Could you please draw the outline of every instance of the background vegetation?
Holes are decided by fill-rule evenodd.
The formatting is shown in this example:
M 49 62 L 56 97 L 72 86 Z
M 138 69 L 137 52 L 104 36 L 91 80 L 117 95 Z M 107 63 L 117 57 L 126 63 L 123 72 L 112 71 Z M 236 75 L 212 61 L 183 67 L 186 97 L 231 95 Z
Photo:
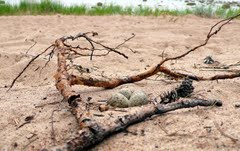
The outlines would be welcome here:
M 39 3 L 35 3 L 27 1 L 21 1 L 19 5 L 13 5 L 7 4 L 2 0 L 0 0 L 0 15 L 52 15 L 56 14 L 71 15 L 117 15 L 115 14 L 122 15 L 127 15 L 148 16 L 171 15 L 177 16 L 182 15 L 193 14 L 204 17 L 220 17 L 224 18 L 235 15 L 240 13 L 240 9 L 234 9 L 222 7 L 216 8 L 210 7 L 212 6 L 206 7 L 196 7 L 192 9 L 181 10 L 155 9 L 140 6 L 135 8 L 129 7 L 124 8 L 120 6 L 116 5 L 102 5 L 101 3 L 97 3 L 95 7 L 88 7 L 84 5 L 77 6 L 65 6 L 62 4 L 55 2 L 50 1 L 52 0 L 43 0 Z

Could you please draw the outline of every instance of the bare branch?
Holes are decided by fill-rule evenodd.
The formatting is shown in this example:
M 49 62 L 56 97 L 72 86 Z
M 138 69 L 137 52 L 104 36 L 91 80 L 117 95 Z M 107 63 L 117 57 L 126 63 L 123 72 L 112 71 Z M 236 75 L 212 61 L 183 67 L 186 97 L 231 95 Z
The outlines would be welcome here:
M 177 79 L 187 77 L 193 80 L 199 81 L 202 80 L 211 80 L 226 79 L 230 79 L 238 77 L 240 77 L 240 73 L 236 73 L 227 75 L 217 75 L 208 78 L 185 74 L 177 72 L 174 72 L 167 68 L 162 66 L 167 61 L 179 59 L 184 57 L 190 53 L 206 45 L 213 35 L 217 34 L 222 28 L 223 26 L 227 24 L 232 20 L 240 16 L 240 14 L 237 15 L 221 21 L 212 26 L 205 40 L 205 42 L 193 48 L 182 54 L 175 57 L 167 58 L 166 58 L 159 63 L 159 64 L 145 72 L 135 75 L 131 76 L 127 76 L 124 78 L 116 78 L 108 80 L 109 81 L 104 81 L 97 79 L 90 78 L 86 79 L 84 77 L 80 77 L 73 75 L 71 77 L 71 85 L 78 84 L 90 86 L 101 87 L 108 88 L 112 88 L 123 84 L 136 82 L 147 78 L 160 72 L 164 73 L 171 76 L 172 77 Z M 213 32 L 214 28 L 218 25 L 220 26 Z
M 107 50 L 108 52 L 107 54 L 111 52 L 117 53 L 118 54 L 122 56 L 127 59 L 129 57 L 125 55 L 125 54 L 118 51 L 116 50 L 119 48 L 123 45 L 128 41 L 135 37 L 135 36 L 133 33 L 131 37 L 125 40 L 114 48 L 108 47 L 110 46 L 103 45 L 103 44 L 92 39 L 87 36 L 88 34 L 92 34 L 94 36 L 99 35 L 95 32 L 89 32 L 85 33 L 80 33 L 74 36 L 68 36 L 60 38 L 60 39 L 64 44 L 65 46 L 72 47 L 66 44 L 65 43 L 66 40 L 72 40 L 72 41 L 76 39 L 81 38 L 81 37 L 86 39 L 89 43 L 91 45 L 91 49 L 85 48 L 85 50 L 89 50 L 91 51 L 90 60 L 92 60 L 93 52 L 98 49 L 96 49 L 94 44 L 98 45 L 104 48 L 103 50 Z M 79 46 L 78 46 L 74 48 L 80 49 L 84 49 Z
M 6 91 L 8 92 L 14 85 L 16 81 L 24 72 L 31 64 L 33 62 L 40 56 L 49 50 L 51 48 L 55 46 L 53 45 L 50 46 L 42 52 L 31 59 L 21 72 L 16 76 L 9 87 L 10 88 Z
M 34 43 L 31 47 L 30 46 L 26 52 L 27 55 L 28 53 L 37 43 L 34 39 L 30 40 L 34 42 Z
M 100 142 L 107 137 L 117 132 L 125 130 L 127 127 L 133 124 L 143 121 L 147 118 L 157 114 L 162 114 L 179 109 L 186 108 L 190 108 L 198 106 L 221 106 L 222 102 L 221 101 L 213 100 L 204 100 L 198 99 L 194 100 L 190 100 L 180 101 L 172 103 L 165 105 L 160 104 L 156 105 L 150 104 L 140 107 L 136 107 L 132 110 L 128 109 L 128 113 L 122 116 L 118 116 L 111 120 L 115 122 L 107 123 L 102 122 L 100 123 L 96 122 L 94 119 L 90 119 L 84 120 L 85 118 L 81 119 L 79 124 L 84 126 L 78 132 L 74 137 L 73 139 L 67 142 L 64 146 L 56 147 L 55 148 L 62 150 L 78 150 L 80 151 L 85 150 L 94 145 Z

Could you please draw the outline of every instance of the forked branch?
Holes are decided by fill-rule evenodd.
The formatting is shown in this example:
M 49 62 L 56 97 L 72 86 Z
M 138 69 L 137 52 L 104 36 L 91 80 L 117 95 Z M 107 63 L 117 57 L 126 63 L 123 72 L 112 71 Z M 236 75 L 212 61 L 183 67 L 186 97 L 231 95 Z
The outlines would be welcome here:
M 183 78 L 187 77 L 193 80 L 200 81 L 210 80 L 229 79 L 240 77 L 240 72 L 238 72 L 231 74 L 216 75 L 211 77 L 203 77 L 175 72 L 163 66 L 164 63 L 171 60 L 176 60 L 184 57 L 192 52 L 193 52 L 204 46 L 208 43 L 212 36 L 216 35 L 221 29 L 231 21 L 236 18 L 240 16 L 240 14 L 234 16 L 227 19 L 222 20 L 213 25 L 210 29 L 206 37 L 205 41 L 201 44 L 189 50 L 184 53 L 177 56 L 163 59 L 161 62 L 152 68 L 142 73 L 136 75 L 130 76 L 126 76 L 123 78 L 116 78 L 105 80 L 90 78 L 86 78 L 82 76 L 72 75 L 71 74 L 70 81 L 71 85 L 79 84 L 80 85 L 92 86 L 96 87 L 113 88 L 123 84 L 137 82 L 152 76 L 158 73 L 159 72 L 166 74 L 176 79 Z

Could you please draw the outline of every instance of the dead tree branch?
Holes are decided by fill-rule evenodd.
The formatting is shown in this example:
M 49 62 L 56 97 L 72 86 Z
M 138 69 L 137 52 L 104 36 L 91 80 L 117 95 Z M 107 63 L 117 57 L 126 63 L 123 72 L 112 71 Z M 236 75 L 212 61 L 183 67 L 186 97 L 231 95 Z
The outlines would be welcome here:
M 60 147 L 57 149 L 64 150 L 79 150 L 77 151 L 85 150 L 90 147 L 100 142 L 107 137 L 117 132 L 121 131 L 125 129 L 130 125 L 143 121 L 147 118 L 157 114 L 162 114 L 179 109 L 184 108 L 190 108 L 198 106 L 212 106 L 214 105 L 219 106 L 223 105 L 221 101 L 213 100 L 202 100 L 199 99 L 195 100 L 188 100 L 171 103 L 165 105 L 161 104 L 153 105 L 155 104 L 150 104 L 140 107 L 136 107 L 132 109 L 128 109 L 128 113 L 122 116 L 113 117 L 113 119 L 111 119 L 112 123 L 106 122 L 102 122 L 100 123 L 91 118 L 87 118 L 82 116 L 81 120 L 78 121 L 81 123 L 79 123 L 82 127 L 74 137 L 73 139 L 64 144 L 64 147 Z M 106 121 L 108 120 L 103 120 Z
M 66 60 L 72 59 L 68 57 L 68 56 L 72 54 L 76 56 L 74 57 L 83 56 L 90 56 L 90 60 L 92 60 L 92 57 L 95 56 L 105 56 L 109 54 L 111 52 L 113 52 L 124 57 L 124 58 L 128 59 L 128 56 L 117 50 L 123 45 L 130 40 L 135 37 L 135 34 L 132 34 L 132 36 L 128 38 L 121 43 L 117 45 L 118 46 L 111 48 L 113 47 L 105 46 L 105 45 L 90 38 L 87 36 L 90 35 L 95 36 L 99 34 L 95 32 L 88 32 L 84 33 L 80 33 L 75 36 L 65 36 L 57 40 L 61 42 L 61 49 L 64 49 L 64 51 L 65 52 L 61 53 L 67 56 L 63 58 Z M 54 54 L 55 53 L 59 54 L 56 49 L 56 48 L 60 46 L 55 41 L 55 44 L 50 45 L 50 46 L 40 53 L 31 59 L 18 75 L 14 78 L 7 91 L 9 91 L 14 85 L 17 80 L 26 70 L 32 63 L 42 55 L 46 53 L 50 50 L 52 50 L 46 55 L 49 56 L 49 57 L 47 61 L 43 67 L 42 66 L 42 70 L 50 61 Z M 71 40 L 73 41 L 80 38 L 84 38 L 90 44 L 92 48 L 91 49 L 87 48 L 81 48 L 79 45 L 75 47 L 72 46 L 67 44 L 66 43 L 67 40 Z M 103 50 L 107 51 L 106 53 L 95 55 L 93 52 L 96 50 Z M 82 54 L 78 52 L 80 50 L 87 50 L 91 51 L 91 54 Z M 35 43 L 26 51 L 28 52 L 36 43 Z M 103 49 L 96 48 L 96 46 L 94 45 L 101 46 L 102 48 Z
M 85 150 L 90 147 L 100 142 L 107 137 L 115 133 L 125 129 L 128 126 L 141 121 L 156 114 L 161 114 L 178 109 L 199 106 L 210 106 L 214 105 L 221 106 L 222 102 L 221 101 L 201 100 L 183 101 L 175 102 L 164 105 L 160 103 L 156 103 L 150 104 L 144 106 L 132 108 L 128 108 L 126 114 L 122 116 L 110 116 L 111 120 L 106 120 L 110 118 L 106 116 L 93 116 L 96 114 L 90 112 L 85 102 L 81 99 L 80 95 L 75 92 L 71 87 L 70 79 L 71 75 L 67 71 L 66 57 L 65 52 L 64 45 L 61 40 L 56 40 L 55 44 L 58 50 L 58 68 L 57 72 L 55 76 L 57 89 L 60 91 L 64 98 L 68 100 L 70 106 L 73 106 L 72 111 L 76 118 L 80 126 L 79 132 L 69 141 L 63 146 L 65 147 L 60 147 L 60 150 Z M 106 115 L 108 111 L 106 111 Z
M 89 78 L 86 78 L 82 76 L 77 76 L 69 73 L 68 69 L 71 65 L 66 61 L 70 61 L 74 66 L 72 56 L 76 57 L 89 56 L 91 61 L 94 56 L 105 56 L 111 53 L 117 54 L 127 59 L 128 56 L 117 50 L 121 47 L 135 36 L 134 34 L 123 42 L 115 47 L 110 47 L 105 45 L 90 38 L 89 35 L 94 37 L 94 36 L 98 35 L 96 32 L 80 33 L 75 36 L 66 36 L 56 40 L 55 43 L 50 46 L 45 50 L 30 60 L 30 61 L 12 82 L 8 90 L 11 89 L 16 81 L 30 65 L 34 61 L 40 56 L 48 52 L 49 58 L 46 65 L 55 53 L 57 56 L 57 73 L 54 75 L 56 87 L 63 97 L 69 104 L 72 108 L 72 112 L 75 116 L 80 127 L 79 132 L 69 141 L 65 145 L 62 149 L 73 150 L 84 150 L 100 142 L 107 137 L 115 133 L 123 130 L 130 125 L 140 122 L 147 118 L 157 114 L 161 114 L 183 108 L 188 108 L 198 106 L 221 106 L 223 102 L 216 100 L 203 100 L 199 99 L 191 100 L 184 100 L 176 101 L 180 98 L 178 98 L 173 101 L 162 102 L 161 100 L 144 105 L 140 107 L 135 107 L 127 108 L 125 112 L 118 113 L 118 111 L 105 111 L 106 114 L 101 114 L 101 116 L 95 116 L 100 114 L 93 110 L 89 110 L 89 102 L 82 100 L 79 94 L 73 90 L 72 85 L 78 84 L 97 87 L 112 88 L 127 83 L 131 83 L 140 81 L 161 72 L 177 79 L 187 77 L 194 80 L 213 80 L 240 77 L 240 73 L 236 73 L 229 75 L 217 75 L 207 78 L 189 75 L 171 71 L 171 70 L 162 65 L 168 61 L 180 59 L 202 47 L 208 43 L 212 36 L 217 34 L 220 30 L 232 20 L 240 16 L 240 14 L 221 21 L 220 21 L 211 27 L 204 42 L 201 44 L 177 56 L 163 59 L 161 62 L 146 72 L 131 76 L 127 76 L 124 78 L 116 78 L 105 80 Z M 82 45 L 73 46 L 67 42 L 76 40 L 82 38 L 89 44 L 89 48 L 80 46 Z M 100 54 L 95 54 L 97 50 L 105 52 Z M 108 112 L 114 112 L 119 114 L 113 115 Z M 190 94 L 192 91 L 191 86 L 189 90 Z M 83 53 L 82 51 L 87 51 L 87 53 Z M 177 92 L 173 92 L 173 94 L 177 94 Z
M 160 63 L 150 69 L 149 70 L 139 74 L 131 76 L 127 76 L 124 78 L 119 78 L 109 79 L 106 81 L 97 79 L 80 77 L 76 75 L 69 76 L 70 80 L 70 85 L 74 85 L 77 84 L 91 86 L 109 88 L 113 88 L 120 85 L 128 83 L 132 83 L 137 82 L 152 76 L 160 72 L 168 75 L 176 79 L 187 77 L 193 80 L 200 81 L 207 80 L 230 79 L 240 77 L 240 73 L 239 72 L 231 74 L 223 75 L 216 75 L 212 77 L 202 77 L 180 73 L 178 72 L 174 72 L 167 68 L 163 66 L 164 63 L 171 60 L 176 60 L 184 57 L 189 54 L 206 45 L 212 36 L 216 35 L 221 29 L 231 21 L 236 18 L 240 17 L 240 14 L 234 16 L 220 21 L 213 25 L 210 29 L 206 37 L 205 41 L 201 44 L 189 50 L 184 53 L 177 56 L 163 59 Z M 125 40 L 114 48 L 109 47 L 102 44 L 88 37 L 90 35 L 95 36 L 99 34 L 95 32 L 89 32 L 85 33 L 80 33 L 75 36 L 65 36 L 59 39 L 63 45 L 62 44 L 62 49 L 66 49 L 64 52 L 67 54 L 74 54 L 75 57 L 80 56 L 90 56 L 91 61 L 93 56 L 105 56 L 112 52 L 120 55 L 127 59 L 128 57 L 123 53 L 117 50 L 119 48 L 123 45 L 128 41 L 135 37 L 135 34 L 132 34 L 132 36 Z M 20 77 L 33 61 L 34 61 L 41 55 L 45 53 L 53 46 L 53 50 L 49 54 L 49 59 L 45 65 L 48 63 L 52 56 L 55 48 L 57 47 L 54 43 L 44 51 L 39 54 L 29 61 L 29 62 L 21 72 L 17 76 L 12 82 L 8 90 L 9 91 L 13 86 L 18 78 Z M 68 39 L 73 41 L 80 38 L 84 38 L 91 46 L 91 48 L 83 48 L 79 46 L 74 47 L 65 43 Z M 94 55 L 94 50 L 106 50 L 107 52 L 103 54 L 98 55 Z M 89 54 L 84 54 L 77 52 L 80 50 L 87 50 L 92 52 Z M 103 49 L 96 48 L 95 44 L 96 45 L 101 46 Z
M 240 77 L 240 72 L 229 74 L 220 75 L 216 75 L 211 77 L 201 77 L 193 75 L 185 74 L 177 72 L 174 72 L 167 68 L 163 66 L 164 63 L 171 60 L 176 60 L 184 57 L 190 53 L 206 45 L 213 35 L 215 35 L 226 25 L 231 21 L 236 18 L 240 16 L 240 14 L 237 15 L 220 21 L 211 27 L 207 35 L 205 40 L 203 44 L 198 45 L 184 53 L 175 57 L 167 58 L 164 59 L 158 64 L 154 67 L 147 71 L 136 75 L 131 76 L 127 76 L 124 78 L 116 78 L 105 80 L 96 79 L 90 78 L 86 78 L 81 76 L 73 75 L 70 76 L 71 85 L 79 84 L 80 85 L 92 86 L 96 87 L 113 88 L 123 84 L 137 82 L 147 78 L 156 74 L 159 72 L 161 72 L 170 76 L 176 79 L 187 77 L 193 80 L 200 81 L 212 80 L 227 79 L 232 79 L 238 77 Z M 218 28 L 215 30 L 213 29 Z
M 174 60 L 182 58 L 192 52 L 206 45 L 212 36 L 216 34 L 221 30 L 223 26 L 227 24 L 233 19 L 239 16 L 237 16 L 221 21 L 214 25 L 210 30 L 204 43 L 201 44 L 178 56 L 162 60 L 158 65 L 147 71 L 137 75 L 128 77 L 121 79 L 113 79 L 105 81 L 97 79 L 80 77 L 81 76 L 70 75 L 67 71 L 67 64 L 66 62 L 67 58 L 66 54 L 69 49 L 66 49 L 66 47 L 71 48 L 71 46 L 66 45 L 65 42 L 68 39 L 75 40 L 76 38 L 83 37 L 91 44 L 98 44 L 106 49 L 110 52 L 113 50 L 105 46 L 87 38 L 85 34 L 79 34 L 76 36 L 64 37 L 60 39 L 56 40 L 55 45 L 58 51 L 58 68 L 57 72 L 55 76 L 57 89 L 60 91 L 64 98 L 68 100 L 70 106 L 73 106 L 72 111 L 78 121 L 80 128 L 79 132 L 69 141 L 65 144 L 65 148 L 61 149 L 72 150 L 84 150 L 100 142 L 104 139 L 112 134 L 122 130 L 129 126 L 133 124 L 141 121 L 156 114 L 161 114 L 178 109 L 199 106 L 212 106 L 214 105 L 219 106 L 223 105 L 221 101 L 211 100 L 199 100 L 201 99 L 181 101 L 171 103 L 171 101 L 163 106 L 162 101 L 157 103 L 149 104 L 140 107 L 136 107 L 128 108 L 124 115 L 120 116 L 113 116 L 109 117 L 101 116 L 92 116 L 96 114 L 90 112 L 86 107 L 86 103 L 81 99 L 80 95 L 75 92 L 71 87 L 73 84 L 78 84 L 108 88 L 112 88 L 122 84 L 136 82 L 151 76 L 159 72 L 165 73 L 173 77 L 177 78 L 181 77 L 182 78 L 187 76 L 192 79 L 197 80 L 201 79 L 201 78 L 194 76 L 174 72 L 162 66 L 166 62 L 170 60 Z M 207 79 L 220 79 L 227 76 L 218 75 Z M 122 53 L 116 51 L 112 51 L 114 52 L 125 57 Z M 213 28 L 219 25 L 219 26 L 213 33 Z M 112 120 L 101 119 L 100 122 L 98 118 L 107 118 Z M 73 49 L 84 49 L 78 46 Z M 94 47 L 92 46 L 90 50 L 93 51 Z M 232 77 L 239 76 L 238 74 Z M 107 113 L 108 111 L 104 111 Z

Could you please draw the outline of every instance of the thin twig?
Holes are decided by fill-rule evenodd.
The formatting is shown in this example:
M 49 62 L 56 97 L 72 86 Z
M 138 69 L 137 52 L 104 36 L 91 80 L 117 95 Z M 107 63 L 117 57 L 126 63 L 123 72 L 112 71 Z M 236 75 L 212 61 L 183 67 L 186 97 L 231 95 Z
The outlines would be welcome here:
M 33 139 L 29 142 L 23 147 L 23 150 L 25 150 L 30 144 L 39 139 L 39 137 L 37 137 Z
M 30 40 L 34 42 L 34 43 L 31 47 L 30 46 L 26 52 L 27 55 L 28 53 L 37 43 L 34 39 L 32 40 Z
M 35 108 L 39 108 L 49 105 L 54 105 L 62 102 L 60 101 L 55 101 L 53 102 L 47 103 L 39 105 L 36 105 Z
M 18 129 L 22 127 L 27 124 L 31 123 L 31 121 L 25 121 L 25 122 L 18 126 L 16 129 Z
M 69 45 L 65 44 L 65 41 L 69 39 L 73 41 L 74 40 L 82 37 L 86 39 L 90 44 L 91 45 L 91 49 L 88 49 L 91 51 L 90 58 L 91 60 L 93 55 L 94 50 L 97 50 L 94 45 L 95 44 L 100 46 L 104 48 L 104 50 L 105 50 L 109 51 L 104 55 L 110 54 L 108 53 L 112 52 L 116 53 L 122 56 L 127 59 L 129 57 L 125 55 L 126 54 L 120 52 L 115 49 L 117 49 L 121 47 L 123 45 L 128 41 L 135 37 L 135 34 L 131 34 L 133 35 L 129 38 L 125 40 L 114 48 L 109 47 L 88 37 L 87 34 L 93 33 L 93 35 L 95 35 L 94 33 L 96 32 L 89 32 L 85 33 L 80 33 L 75 36 L 66 36 L 61 38 L 61 39 L 65 46 L 72 47 Z M 83 49 L 78 46 L 76 47 L 75 48 Z
M 31 64 L 33 62 L 40 56 L 46 52 L 52 47 L 55 45 L 52 45 L 50 46 L 42 52 L 37 55 L 28 62 L 28 63 L 23 69 L 14 79 L 9 87 L 10 88 L 6 91 L 8 92 L 14 85 L 16 81 L 24 72 Z
M 179 59 L 184 57 L 190 53 L 206 45 L 213 35 L 216 35 L 222 28 L 224 26 L 234 19 L 240 16 L 240 14 L 236 15 L 232 17 L 222 20 L 213 25 L 209 31 L 204 42 L 205 43 L 199 44 L 201 45 L 195 46 L 195 47 L 180 55 L 174 57 L 166 58 L 160 62 L 157 66 L 159 66 L 159 67 L 164 64 L 164 63 L 168 61 L 173 60 Z M 214 28 L 218 25 L 220 26 L 213 32 Z

